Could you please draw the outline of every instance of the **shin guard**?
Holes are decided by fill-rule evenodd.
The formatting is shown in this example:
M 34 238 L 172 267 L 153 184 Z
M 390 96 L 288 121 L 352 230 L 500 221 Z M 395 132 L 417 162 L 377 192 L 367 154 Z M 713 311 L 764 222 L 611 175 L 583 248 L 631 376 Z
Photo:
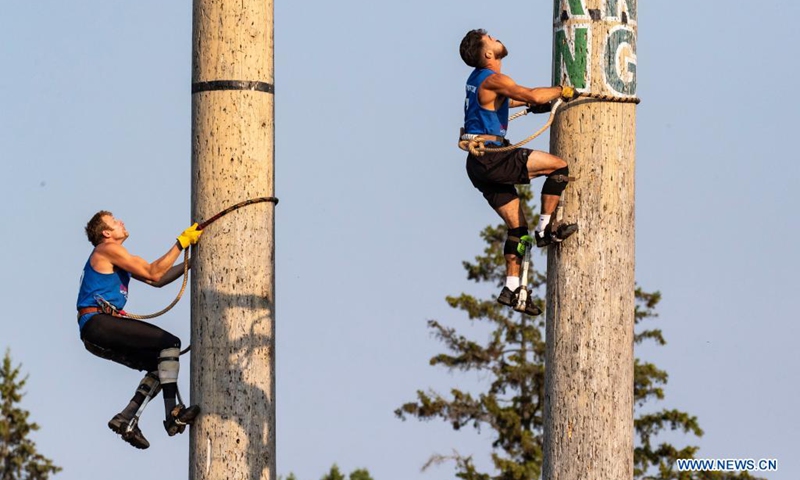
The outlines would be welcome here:
M 179 369 L 179 362 L 180 348 L 169 348 L 161 351 L 158 360 L 158 376 L 161 384 L 176 383 L 178 379 Z
M 147 398 L 153 398 L 159 393 L 160 389 L 160 383 L 157 372 L 148 372 L 142 380 L 139 385 L 137 389 L 137 393 L 141 393 Z

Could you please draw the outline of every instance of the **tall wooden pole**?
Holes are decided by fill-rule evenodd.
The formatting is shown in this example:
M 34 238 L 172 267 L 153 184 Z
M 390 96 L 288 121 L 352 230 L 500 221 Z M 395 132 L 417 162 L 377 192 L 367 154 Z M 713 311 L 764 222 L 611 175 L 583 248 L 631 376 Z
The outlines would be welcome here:
M 192 266 L 191 400 L 203 409 L 198 420 L 191 429 L 190 480 L 276 479 L 274 292 L 274 204 L 260 203 L 236 211 L 209 225 L 195 250 Z M 192 217 L 200 222 L 229 206 L 253 197 L 272 196 L 274 191 L 273 0 L 193 0 L 192 135 Z
M 548 250 L 544 454 L 543 479 L 550 480 L 621 480 L 633 478 L 633 426 L 634 220 L 635 105 L 579 99 L 562 109 L 551 129 L 551 152 L 569 162 L 571 175 L 578 177 L 564 192 L 564 220 L 579 222 L 580 231 L 561 245 Z M 637 0 L 554 0 L 554 84 L 570 84 L 581 90 L 618 96 L 636 95 Z

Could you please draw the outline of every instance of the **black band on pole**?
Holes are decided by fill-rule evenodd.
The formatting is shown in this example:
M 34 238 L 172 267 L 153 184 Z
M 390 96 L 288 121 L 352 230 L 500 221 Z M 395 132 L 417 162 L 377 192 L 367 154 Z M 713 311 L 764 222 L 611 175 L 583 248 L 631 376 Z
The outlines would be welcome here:
M 213 80 L 215 81 L 199 82 L 193 83 L 191 89 L 192 94 L 209 91 L 232 90 L 241 90 L 258 91 L 266 93 L 274 93 L 274 86 L 269 83 L 257 81 L 222 80 Z

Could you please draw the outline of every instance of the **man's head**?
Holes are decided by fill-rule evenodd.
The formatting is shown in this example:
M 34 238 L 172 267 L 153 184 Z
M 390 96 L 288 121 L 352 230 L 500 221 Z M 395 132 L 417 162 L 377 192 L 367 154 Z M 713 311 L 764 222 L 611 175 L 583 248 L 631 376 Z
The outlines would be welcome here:
M 477 68 L 485 66 L 490 59 L 501 60 L 509 54 L 506 47 L 498 40 L 488 35 L 486 31 L 482 29 L 476 29 L 468 32 L 462 40 L 460 47 L 460 54 L 463 61 L 469 66 Z
M 87 237 L 93 246 L 97 246 L 106 239 L 115 239 L 124 240 L 129 236 L 123 222 L 115 218 L 111 212 L 102 210 L 93 215 L 93 216 L 86 225 L 85 230 Z

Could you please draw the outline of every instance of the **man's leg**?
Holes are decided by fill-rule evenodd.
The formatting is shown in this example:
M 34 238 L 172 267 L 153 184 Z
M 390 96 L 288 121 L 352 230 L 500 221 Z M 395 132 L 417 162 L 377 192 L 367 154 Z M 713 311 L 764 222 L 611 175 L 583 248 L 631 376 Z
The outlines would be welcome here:
M 99 347 L 108 352 L 116 352 L 111 356 L 99 355 L 135 369 L 155 373 L 162 388 L 165 407 L 165 428 L 170 436 L 183 432 L 186 425 L 192 423 L 199 412 L 198 406 L 186 407 L 177 401 L 178 393 L 177 382 L 179 370 L 180 339 L 168 332 L 150 323 L 131 319 L 122 320 L 107 315 L 97 314 L 88 321 L 81 333 L 88 350 L 90 345 Z
M 548 176 L 542 187 L 540 218 L 534 233 L 538 246 L 543 247 L 555 242 L 560 242 L 577 231 L 577 224 L 564 224 L 559 226 L 554 233 L 551 228 L 551 217 L 558 205 L 561 195 L 569 182 L 569 170 L 566 162 L 559 157 L 545 152 L 533 151 L 529 154 L 527 165 L 529 179 L 544 175 Z
M 528 236 L 528 227 L 519 198 L 515 198 L 509 202 L 495 209 L 507 226 L 507 237 L 504 247 L 504 255 L 506 262 L 506 282 L 497 299 L 499 303 L 516 308 L 520 290 L 528 286 L 520 284 L 520 273 L 523 256 L 519 253 L 518 246 L 523 236 Z M 528 295 L 523 312 L 534 317 L 542 312 L 531 300 Z
M 109 428 L 116 433 L 120 434 L 125 441 L 136 448 L 145 449 L 150 445 L 137 425 L 134 423 L 131 429 L 131 423 L 134 419 L 138 422 L 138 417 L 143 409 L 143 404 L 153 398 L 159 392 L 159 382 L 157 372 L 149 372 L 141 381 L 133 397 L 126 408 L 121 412 L 114 416 L 108 423 Z
M 177 383 L 179 370 L 180 341 L 176 336 L 177 346 L 168 347 L 161 350 L 158 360 L 158 374 L 163 390 L 163 395 L 165 407 L 165 417 L 164 426 L 169 436 L 184 432 L 186 425 L 192 424 L 199 413 L 199 407 L 195 405 L 187 407 L 177 401 L 176 397 L 179 397 Z
M 528 235 L 528 226 L 515 185 L 529 182 L 527 167 L 527 161 L 530 149 L 517 149 L 513 151 L 500 153 L 488 153 L 481 157 L 468 156 L 466 167 L 468 175 L 473 184 L 483 195 L 489 204 L 503 220 L 507 228 L 507 236 L 503 251 L 506 265 L 506 282 L 496 300 L 501 304 L 516 307 L 519 299 L 520 283 L 520 273 L 523 260 L 518 248 L 522 238 Z M 525 302 L 524 313 L 535 316 L 541 312 L 529 300 L 529 296 Z
M 518 243 L 520 235 L 516 235 L 522 229 L 527 231 L 528 225 L 521 207 L 519 198 L 514 198 L 509 202 L 495 209 L 506 225 L 510 236 L 515 238 L 506 241 L 506 248 L 504 248 L 504 255 L 506 262 L 506 273 L 509 278 L 518 278 L 520 274 L 521 258 L 518 254 L 511 252 L 511 244 Z

